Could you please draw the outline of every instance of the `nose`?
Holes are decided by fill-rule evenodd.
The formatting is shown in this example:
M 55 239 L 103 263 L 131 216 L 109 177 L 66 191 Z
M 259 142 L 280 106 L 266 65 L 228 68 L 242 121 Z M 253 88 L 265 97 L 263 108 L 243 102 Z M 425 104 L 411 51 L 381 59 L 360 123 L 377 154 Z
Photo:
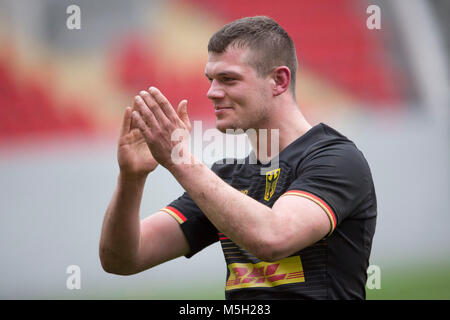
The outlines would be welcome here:
M 210 87 L 207 93 L 207 97 L 211 100 L 215 100 L 223 98 L 225 95 L 224 91 L 223 90 L 214 78 L 211 83 Z

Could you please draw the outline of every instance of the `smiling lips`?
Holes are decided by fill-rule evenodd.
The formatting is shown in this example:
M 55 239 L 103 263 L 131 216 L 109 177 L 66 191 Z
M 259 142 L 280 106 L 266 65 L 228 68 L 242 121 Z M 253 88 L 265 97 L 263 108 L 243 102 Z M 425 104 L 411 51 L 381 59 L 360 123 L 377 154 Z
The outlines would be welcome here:
M 215 113 L 216 115 L 221 113 L 227 110 L 229 110 L 233 108 L 231 107 L 215 106 Z

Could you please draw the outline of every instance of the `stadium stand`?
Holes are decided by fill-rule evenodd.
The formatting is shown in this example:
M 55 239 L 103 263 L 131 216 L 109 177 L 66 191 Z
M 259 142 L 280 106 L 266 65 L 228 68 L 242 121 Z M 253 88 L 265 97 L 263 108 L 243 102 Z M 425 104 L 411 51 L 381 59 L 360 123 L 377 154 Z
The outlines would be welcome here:
M 246 1 L 233 0 L 227 1 L 219 1 L 183 0 L 202 6 L 213 14 L 222 16 L 223 20 L 228 21 L 248 15 L 263 14 L 270 12 L 270 16 L 278 21 L 288 32 L 296 43 L 300 69 L 305 65 L 326 78 L 331 80 L 337 85 L 353 94 L 362 101 L 372 101 L 374 107 L 393 107 L 398 106 L 398 102 L 404 100 L 404 75 L 389 58 L 384 42 L 383 35 L 387 30 L 368 32 L 365 19 L 367 16 L 365 3 L 349 0 L 335 1 L 331 0 L 315 1 L 279 1 L 277 7 L 267 1 L 250 0 Z M 255 12 L 254 8 L 258 8 L 259 13 Z
M 384 39 L 387 25 L 383 25 L 383 31 L 369 31 L 366 27 L 366 6 L 358 1 L 346 0 L 300 1 L 280 0 L 276 7 L 269 1 L 248 0 L 244 1 L 235 0 L 221 1 L 179 0 L 179 2 L 209 13 L 215 19 L 226 22 L 246 15 L 267 14 L 279 21 L 288 31 L 297 45 L 300 73 L 305 68 L 336 88 L 360 102 L 360 106 L 378 109 L 387 108 L 393 109 L 402 107 L 401 103 L 405 98 L 406 76 L 392 60 Z M 0 139 L 4 140 L 15 137 L 50 133 L 69 132 L 90 132 L 95 130 L 96 120 L 103 121 L 85 113 L 80 106 L 82 101 L 69 98 L 62 102 L 56 99 L 44 77 L 34 71 L 19 81 L 8 59 L 0 58 Z M 189 97 L 189 111 L 192 118 L 212 119 L 212 115 L 207 108 L 209 105 L 205 95 L 208 85 L 201 72 L 180 78 L 176 76 L 179 71 L 169 65 L 161 65 L 157 57 L 162 53 L 157 49 L 143 45 L 148 40 L 141 36 L 133 36 L 124 32 L 125 36 L 115 38 L 112 46 L 122 48 L 116 52 L 106 52 L 106 59 L 112 59 L 113 78 L 117 86 L 117 90 L 130 97 L 150 84 L 164 88 L 168 98 L 175 103 L 185 97 Z M 45 66 L 41 66 L 40 74 L 46 74 Z M 57 89 L 58 83 L 53 84 Z
M 43 84 L 41 79 L 37 77 L 30 77 L 26 79 L 18 79 L 10 65 L 12 64 L 4 58 L 0 58 L 0 140 L 4 140 L 32 135 L 43 135 L 57 133 L 82 132 L 87 133 L 93 130 L 93 120 L 83 114 L 78 101 L 65 101 L 63 106 L 57 104 L 51 91 Z M 41 70 L 43 75 L 45 70 Z

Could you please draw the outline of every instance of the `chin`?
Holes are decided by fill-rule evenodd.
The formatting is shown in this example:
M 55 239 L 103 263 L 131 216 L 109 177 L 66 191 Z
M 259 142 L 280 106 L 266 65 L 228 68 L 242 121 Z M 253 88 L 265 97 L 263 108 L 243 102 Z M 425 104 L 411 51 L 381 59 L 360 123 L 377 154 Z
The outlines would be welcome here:
M 247 130 L 233 124 L 228 123 L 228 124 L 216 122 L 216 129 L 220 131 L 222 133 L 227 134 L 227 130 L 231 130 L 234 132 L 228 134 L 232 134 L 237 135 L 244 134 L 246 131 Z
M 216 128 L 216 129 L 223 133 L 228 129 L 231 129 L 232 127 L 230 122 L 223 119 L 216 118 L 216 124 L 215 122 Z
M 222 133 L 224 133 L 225 134 L 227 129 L 231 129 L 231 128 L 223 124 L 220 124 L 216 122 L 216 129 Z

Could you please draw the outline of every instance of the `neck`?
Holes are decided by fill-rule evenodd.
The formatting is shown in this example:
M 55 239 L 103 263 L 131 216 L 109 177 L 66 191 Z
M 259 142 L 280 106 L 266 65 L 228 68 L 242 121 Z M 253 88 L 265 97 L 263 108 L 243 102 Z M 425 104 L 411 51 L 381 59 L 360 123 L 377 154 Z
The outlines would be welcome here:
M 267 123 L 259 128 L 253 135 L 247 134 L 256 156 L 260 162 L 265 163 L 269 162 L 272 158 L 276 157 L 279 153 L 291 143 L 311 129 L 312 126 L 306 121 L 297 104 L 294 101 L 293 103 L 280 106 L 279 108 L 275 107 L 272 109 L 271 116 Z

